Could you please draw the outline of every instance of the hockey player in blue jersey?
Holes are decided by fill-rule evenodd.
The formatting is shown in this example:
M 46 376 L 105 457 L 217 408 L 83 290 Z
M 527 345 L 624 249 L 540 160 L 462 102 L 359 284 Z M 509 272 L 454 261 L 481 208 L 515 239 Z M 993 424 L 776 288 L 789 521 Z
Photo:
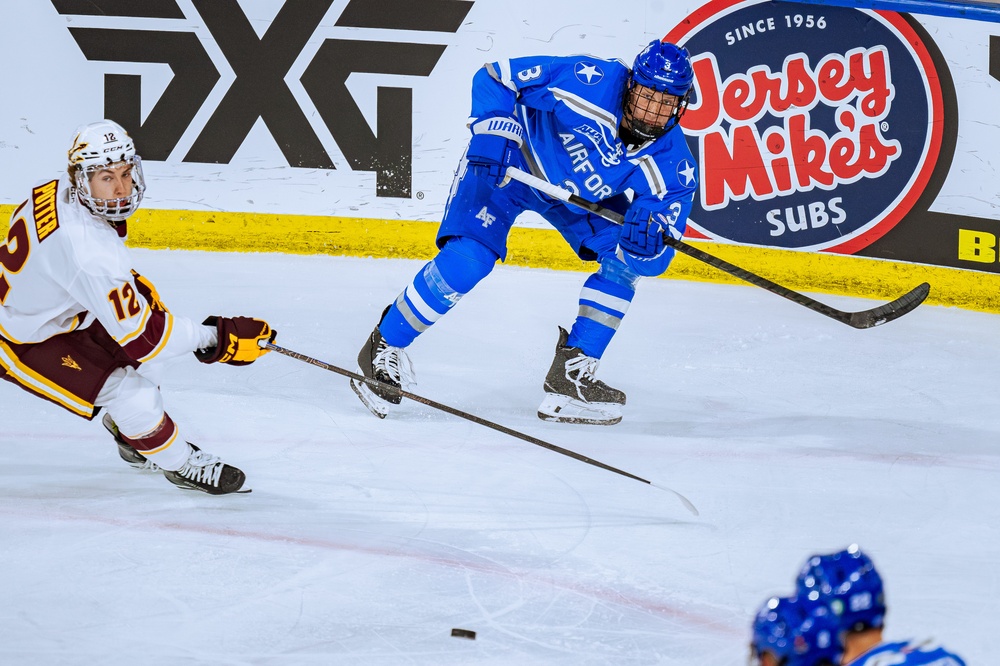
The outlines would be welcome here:
M 696 165 L 678 123 L 686 108 L 694 77 L 687 51 L 667 42 L 653 41 L 637 56 L 631 69 L 625 63 L 586 56 L 514 58 L 485 65 L 473 76 L 470 143 L 459 165 L 437 238 L 438 253 L 387 308 L 357 357 L 361 373 L 396 387 L 413 382 L 412 368 L 404 349 L 451 309 L 507 256 L 507 236 L 517 215 L 534 210 L 555 227 L 580 258 L 599 264 L 583 284 L 576 321 L 568 332 L 560 327 L 555 357 L 543 384 L 544 398 L 537 412 L 540 418 L 556 422 L 610 424 L 621 421 L 625 394 L 594 377 L 598 364 L 633 300 L 639 277 L 660 275 L 667 270 L 675 251 L 664 243 L 663 234 L 682 237 L 696 187 Z M 503 185 L 506 169 L 513 165 L 625 215 L 624 226 L 616 226 L 585 210 L 549 198 L 516 181 Z M 390 391 L 351 380 L 353 389 L 372 412 L 383 418 L 401 396 Z
M 802 597 L 770 597 L 760 608 L 753 622 L 749 666 L 839 666 L 843 650 L 838 638 L 838 623 L 825 605 Z
M 930 641 L 882 642 L 886 607 L 882 580 L 871 559 L 855 545 L 847 549 L 828 555 L 816 555 L 809 558 L 797 578 L 796 585 L 798 596 L 827 605 L 838 622 L 844 655 L 841 663 L 845 666 L 877 666 L 889 664 L 896 666 L 965 666 L 964 660 Z

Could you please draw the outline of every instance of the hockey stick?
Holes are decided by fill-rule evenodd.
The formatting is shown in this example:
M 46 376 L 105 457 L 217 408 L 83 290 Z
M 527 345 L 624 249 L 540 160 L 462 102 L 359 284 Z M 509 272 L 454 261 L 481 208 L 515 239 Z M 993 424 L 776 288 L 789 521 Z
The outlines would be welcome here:
M 930 286 L 926 281 L 891 302 L 864 311 L 848 312 L 834 308 L 705 252 L 671 236 L 664 231 L 664 242 L 676 250 L 752 284 L 767 290 L 821 314 L 858 329 L 875 327 L 901 317 L 919 306 L 928 297 Z M 616 224 L 623 224 L 623 215 L 586 200 L 562 188 L 515 167 L 508 167 L 502 187 L 510 180 L 516 180 L 551 197 L 590 211 Z
M 457 409 L 420 396 L 383 382 L 378 381 L 271 343 L 261 340 L 260 347 L 304 362 L 400 396 L 514 437 L 521 440 L 550 450 L 588 464 L 626 477 L 671 493 L 678 497 L 692 515 L 699 516 L 697 508 L 683 495 L 668 487 L 659 485 L 643 478 L 572 451 Z

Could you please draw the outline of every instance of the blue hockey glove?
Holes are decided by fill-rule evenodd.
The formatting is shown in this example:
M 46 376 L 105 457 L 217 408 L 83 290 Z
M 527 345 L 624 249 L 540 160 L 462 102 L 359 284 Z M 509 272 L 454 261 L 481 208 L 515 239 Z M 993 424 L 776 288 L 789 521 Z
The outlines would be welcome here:
M 663 236 L 664 232 L 670 229 L 669 221 L 661 214 L 639 206 L 632 206 L 626 213 L 619 240 L 619 247 L 630 254 L 640 258 L 650 258 L 658 256 L 662 253 L 665 247 Z
M 477 120 L 470 128 L 473 134 L 466 153 L 470 169 L 482 177 L 489 177 L 498 182 L 502 179 L 512 159 L 512 155 L 519 150 L 523 140 L 523 127 L 517 119 L 512 117 L 495 116 Z

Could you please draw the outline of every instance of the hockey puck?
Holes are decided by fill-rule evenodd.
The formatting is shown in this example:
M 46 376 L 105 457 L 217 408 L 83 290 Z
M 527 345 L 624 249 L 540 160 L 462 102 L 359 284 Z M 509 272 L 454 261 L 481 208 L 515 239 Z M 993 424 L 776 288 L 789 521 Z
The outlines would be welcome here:
M 454 637 L 464 638 L 472 640 L 475 640 L 476 636 L 476 632 L 475 631 L 459 628 L 451 628 L 451 636 Z

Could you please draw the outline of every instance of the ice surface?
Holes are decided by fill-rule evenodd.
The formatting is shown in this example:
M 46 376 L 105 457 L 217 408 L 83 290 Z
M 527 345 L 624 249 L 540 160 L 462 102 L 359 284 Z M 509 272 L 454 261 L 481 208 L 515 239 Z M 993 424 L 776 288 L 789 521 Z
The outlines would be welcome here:
M 0 388 L 0 664 L 653 664 L 714 666 L 745 663 L 749 621 L 767 594 L 790 592 L 794 575 L 808 555 L 858 542 L 875 560 L 887 581 L 889 638 L 934 636 L 974 664 L 989 663 L 1000 598 L 999 319 L 993 315 L 927 306 L 876 330 L 856 331 L 756 288 L 645 280 L 598 376 L 629 394 L 623 423 L 610 427 L 546 424 L 534 416 L 560 325 L 571 325 L 584 274 L 501 268 L 409 349 L 419 380 L 414 392 L 607 463 L 687 495 L 701 511 L 696 519 L 671 494 L 408 401 L 382 422 L 367 412 L 339 375 L 273 353 L 248 368 L 206 366 L 185 358 L 170 368 L 163 388 L 169 411 L 187 438 L 246 470 L 253 494 L 217 498 L 178 490 L 161 477 L 129 469 L 98 422 L 87 423 L 4 382 Z M 353 370 L 357 351 L 381 312 L 412 277 L 421 262 L 342 258 L 137 251 L 137 269 L 154 281 L 169 308 L 197 319 L 213 313 L 264 316 L 279 330 L 278 344 Z M 817 296 L 845 310 L 872 307 L 870 300 Z M 478 632 L 475 641 L 450 636 L 455 626 Z

